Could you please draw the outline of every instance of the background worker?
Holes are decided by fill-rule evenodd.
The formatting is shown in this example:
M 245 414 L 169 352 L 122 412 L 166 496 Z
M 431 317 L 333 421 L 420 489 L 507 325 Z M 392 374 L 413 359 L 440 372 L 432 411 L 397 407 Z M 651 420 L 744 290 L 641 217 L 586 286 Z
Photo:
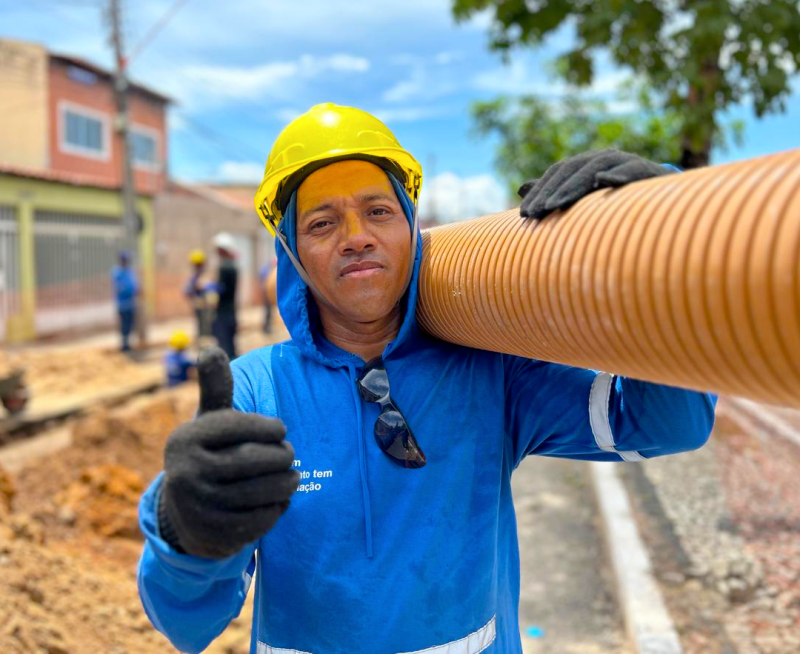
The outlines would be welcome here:
M 236 265 L 236 247 L 233 237 L 224 231 L 214 237 L 213 241 L 219 260 L 219 268 L 217 281 L 215 286 L 218 297 L 213 325 L 213 333 L 220 347 L 232 361 L 236 357 L 235 339 L 237 330 L 236 303 L 236 294 L 238 282 L 238 271 Z
M 131 253 L 126 250 L 120 250 L 118 254 L 118 263 L 112 270 L 111 276 L 119 319 L 119 327 L 121 338 L 121 352 L 130 352 L 130 336 L 136 320 L 136 303 L 139 287 L 135 273 L 131 265 Z
M 291 122 L 274 144 L 256 203 L 280 243 L 278 306 L 292 340 L 250 352 L 230 366 L 218 349 L 200 355 L 200 416 L 171 434 L 165 451 L 165 469 L 141 499 L 140 523 L 146 542 L 139 570 L 139 589 L 150 621 L 182 651 L 199 652 L 239 613 L 258 564 L 251 651 L 394 654 L 398 652 L 520 654 L 518 615 L 520 567 L 510 475 L 527 455 L 542 455 L 600 461 L 639 460 L 701 447 L 713 425 L 714 396 L 595 372 L 445 343 L 422 332 L 415 317 L 422 246 L 415 211 L 422 168 L 378 119 L 356 109 L 322 104 Z M 660 166 L 626 154 L 620 158 L 572 162 L 534 190 L 533 204 L 578 197 L 597 187 L 599 174 L 615 172 L 615 184 L 664 173 Z
M 183 292 L 189 301 L 196 319 L 196 337 L 198 344 L 203 339 L 211 336 L 211 330 L 213 319 L 213 308 L 211 298 L 213 288 L 205 275 L 206 256 L 204 252 L 198 249 L 191 252 L 189 256 L 189 260 L 192 267 L 192 273 Z
M 177 331 L 171 335 L 169 342 L 169 349 L 164 358 L 167 387 L 173 387 L 179 385 L 187 381 L 195 368 L 195 364 L 186 356 L 186 350 L 189 345 L 189 337 L 184 331 Z
M 259 272 L 260 292 L 262 304 L 264 308 L 264 319 L 262 327 L 262 332 L 267 335 L 271 332 L 273 308 L 275 301 L 270 291 L 269 284 L 269 279 L 272 272 L 277 264 L 277 259 L 271 254 L 266 263 L 260 268 Z

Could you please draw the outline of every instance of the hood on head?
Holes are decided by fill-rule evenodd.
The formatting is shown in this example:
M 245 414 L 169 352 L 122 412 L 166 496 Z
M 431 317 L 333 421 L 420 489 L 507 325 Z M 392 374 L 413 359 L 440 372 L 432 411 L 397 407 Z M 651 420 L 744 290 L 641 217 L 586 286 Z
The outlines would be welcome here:
M 322 335 L 316 303 L 308 287 L 299 275 L 292 262 L 280 243 L 276 243 L 278 263 L 278 305 L 282 318 L 294 341 L 305 355 L 315 359 L 328 366 L 337 367 L 359 358 L 333 345 Z M 418 328 L 415 315 L 417 298 L 418 277 L 422 254 L 422 241 L 420 232 L 417 226 L 416 250 L 414 254 L 411 281 L 402 300 L 404 315 L 398 336 L 387 348 L 387 354 L 407 343 Z M 297 201 L 295 190 L 288 204 L 280 226 L 289 247 L 297 259 L 296 221 Z M 392 174 L 387 172 L 389 178 L 409 223 L 413 230 L 414 218 L 414 204 L 402 185 Z

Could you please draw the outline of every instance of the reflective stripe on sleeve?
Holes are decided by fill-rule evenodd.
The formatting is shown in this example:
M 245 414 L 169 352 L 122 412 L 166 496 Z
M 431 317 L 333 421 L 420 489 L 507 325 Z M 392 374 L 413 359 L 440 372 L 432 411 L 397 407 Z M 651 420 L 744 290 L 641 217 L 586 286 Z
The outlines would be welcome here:
M 641 461 L 645 459 L 637 451 L 617 451 L 609 420 L 609 400 L 615 377 L 605 372 L 601 372 L 596 375 L 591 387 L 589 399 L 589 416 L 592 432 L 598 447 L 603 451 L 617 453 L 624 461 Z

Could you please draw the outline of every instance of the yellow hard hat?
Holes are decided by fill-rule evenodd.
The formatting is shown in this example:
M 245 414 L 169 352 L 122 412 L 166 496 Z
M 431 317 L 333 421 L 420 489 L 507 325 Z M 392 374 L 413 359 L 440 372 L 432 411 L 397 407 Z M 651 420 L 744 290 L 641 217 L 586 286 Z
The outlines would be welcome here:
M 405 187 L 413 201 L 417 201 L 422 182 L 422 168 L 415 158 L 403 148 L 389 129 L 377 118 L 356 108 L 327 103 L 317 105 L 291 122 L 278 136 L 267 159 L 264 177 L 254 199 L 256 209 L 269 232 L 274 236 L 290 197 L 305 177 L 315 170 L 340 159 L 361 159 L 370 161 L 394 174 Z
M 190 262 L 195 265 L 205 263 L 205 254 L 203 250 L 194 250 L 190 252 L 189 258 Z
M 189 344 L 189 338 L 185 331 L 176 331 L 171 335 L 169 342 L 170 347 L 177 350 L 182 350 L 186 348 Z

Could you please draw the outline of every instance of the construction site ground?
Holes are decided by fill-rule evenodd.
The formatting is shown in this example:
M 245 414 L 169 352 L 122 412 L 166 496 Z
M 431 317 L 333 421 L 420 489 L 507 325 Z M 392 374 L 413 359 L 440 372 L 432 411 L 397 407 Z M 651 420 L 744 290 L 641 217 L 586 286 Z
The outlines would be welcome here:
M 28 363 L 35 411 L 49 411 L 48 402 L 77 402 L 81 408 L 7 440 L 0 448 L 0 650 L 3 654 L 166 653 L 175 651 L 148 621 L 139 602 L 135 574 L 142 543 L 136 520 L 139 496 L 162 467 L 164 443 L 174 427 L 195 415 L 198 388 L 192 383 L 173 389 L 163 389 L 160 344 L 135 361 L 117 353 L 113 334 L 11 352 Z M 800 417 L 796 412 L 758 407 L 727 398 L 720 403 L 718 424 L 709 446 L 697 452 L 620 467 L 669 610 L 687 653 L 793 654 L 800 651 L 800 448 L 790 435 L 800 433 Z M 513 478 L 522 564 L 520 624 L 525 654 L 628 654 L 634 652 L 627 640 L 586 463 L 538 458 L 524 462 Z M 207 651 L 217 654 L 245 654 L 249 649 L 252 608 L 249 600 L 239 617 Z M 256 328 L 259 314 L 251 313 L 239 341 L 243 352 L 286 337 L 282 328 L 267 338 Z M 152 331 L 168 336 L 172 327 Z

